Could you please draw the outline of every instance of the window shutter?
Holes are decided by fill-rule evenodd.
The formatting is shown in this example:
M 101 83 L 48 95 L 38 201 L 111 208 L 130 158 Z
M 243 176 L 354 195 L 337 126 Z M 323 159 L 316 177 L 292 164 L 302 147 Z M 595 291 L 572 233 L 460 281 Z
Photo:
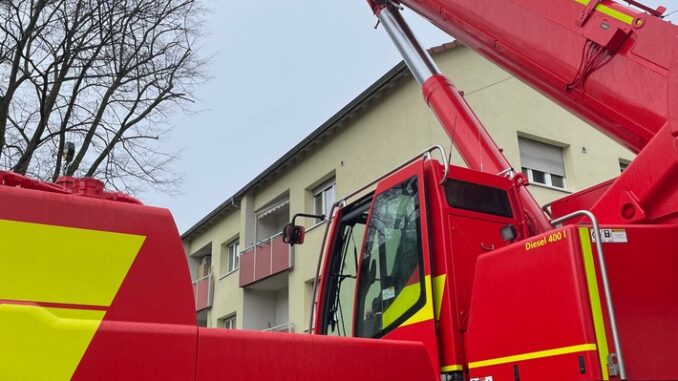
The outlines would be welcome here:
M 523 138 L 519 138 L 520 155 L 522 166 L 523 167 L 565 177 L 565 171 L 562 148 L 555 146 Z

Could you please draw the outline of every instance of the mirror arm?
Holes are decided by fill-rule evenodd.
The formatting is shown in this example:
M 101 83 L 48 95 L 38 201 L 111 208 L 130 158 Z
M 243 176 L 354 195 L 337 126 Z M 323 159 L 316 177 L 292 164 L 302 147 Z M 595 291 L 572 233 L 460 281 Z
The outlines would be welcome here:
M 323 214 L 318 215 L 302 213 L 296 213 L 292 218 L 291 223 L 292 225 L 296 225 L 295 221 L 297 217 L 303 217 L 312 218 L 316 219 L 323 220 L 325 219 L 325 215 Z
M 292 246 L 296 244 L 303 244 L 304 241 L 305 227 L 296 225 L 296 221 L 297 217 L 305 217 L 317 219 L 325 219 L 325 215 L 317 215 L 301 213 L 298 213 L 293 216 L 291 223 L 284 226 L 283 229 L 283 242 Z

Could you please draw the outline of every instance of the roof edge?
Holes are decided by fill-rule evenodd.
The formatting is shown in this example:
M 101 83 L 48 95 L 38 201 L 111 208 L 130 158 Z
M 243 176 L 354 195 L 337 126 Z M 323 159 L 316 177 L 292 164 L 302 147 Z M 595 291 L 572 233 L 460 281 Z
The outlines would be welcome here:
M 280 168 L 289 160 L 301 152 L 317 138 L 321 136 L 346 117 L 388 84 L 403 74 L 411 75 L 404 61 L 401 61 L 351 101 L 305 138 L 263 171 L 233 195 L 227 199 L 183 233 L 181 235 L 181 241 L 190 240 L 194 235 L 214 222 L 216 218 L 230 209 L 239 207 L 236 203 L 249 191 L 270 175 Z M 453 41 L 427 49 L 434 56 L 462 45 L 458 41 Z

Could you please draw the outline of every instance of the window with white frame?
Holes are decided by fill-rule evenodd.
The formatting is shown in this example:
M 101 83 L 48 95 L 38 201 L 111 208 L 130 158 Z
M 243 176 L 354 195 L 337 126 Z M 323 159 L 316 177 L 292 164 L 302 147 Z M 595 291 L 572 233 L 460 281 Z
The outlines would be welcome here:
M 219 327 L 226 329 L 236 329 L 236 315 L 234 314 L 220 319 L 220 322 Z
M 239 268 L 239 241 L 236 239 L 222 245 L 220 266 L 221 270 L 221 275 L 229 274 Z
M 322 214 L 324 215 L 327 220 L 331 211 L 332 206 L 335 201 L 335 196 L 336 182 L 334 178 L 324 183 L 320 186 L 315 188 L 312 192 L 313 198 L 313 214 L 317 215 Z
M 560 189 L 566 189 L 566 182 L 565 169 L 563 155 L 563 149 L 560 147 L 540 142 L 525 138 L 519 137 L 520 156 L 522 165 L 522 170 L 526 175 L 530 183 L 537 184 Z

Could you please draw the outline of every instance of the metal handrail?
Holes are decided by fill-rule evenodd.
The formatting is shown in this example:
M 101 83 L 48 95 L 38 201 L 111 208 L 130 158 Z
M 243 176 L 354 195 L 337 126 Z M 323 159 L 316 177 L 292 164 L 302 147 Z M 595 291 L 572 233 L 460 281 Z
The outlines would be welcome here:
M 264 332 L 283 332 L 283 329 L 290 333 L 291 329 L 293 329 L 294 325 L 294 324 L 290 322 L 286 323 L 275 326 L 262 330 Z
M 384 174 L 380 177 L 372 181 L 355 191 L 342 198 L 343 199 L 337 202 L 346 202 L 346 200 L 359 194 L 371 187 L 380 181 L 415 161 L 423 157 L 429 160 L 432 158 L 430 153 L 438 149 L 441 153 L 442 159 L 445 171 L 439 184 L 442 184 L 447 178 L 449 171 L 449 162 L 444 148 L 440 145 L 434 145 L 389 171 Z
M 542 210 L 549 218 L 553 218 L 550 208 L 553 203 L 553 201 L 551 202 L 549 202 L 543 205 L 542 206 Z
M 617 326 L 607 272 L 603 251 L 599 225 L 597 220 L 592 212 L 585 210 L 580 210 L 552 220 L 551 224 L 555 226 L 567 220 L 580 216 L 587 216 L 591 221 L 593 226 L 595 243 L 597 251 L 601 277 L 603 284 L 603 288 L 606 301 L 613 341 L 617 351 L 616 355 L 619 371 L 619 375 L 622 380 L 626 380 L 626 373 L 619 336 L 619 332 Z M 611 373 L 615 373 L 614 363 L 608 359 L 608 367 L 611 368 Z
M 208 278 L 212 277 L 212 273 L 211 273 L 207 275 L 197 279 L 191 282 L 194 284 L 194 285 Z
M 281 231 L 280 233 L 276 233 L 276 234 L 269 237 L 256 242 L 255 243 L 250 245 L 243 249 L 239 252 L 240 255 L 245 252 L 255 247 L 255 246 L 259 246 L 264 243 L 272 241 L 275 238 L 282 235 L 283 234 Z
M 278 237 L 283 235 L 282 231 L 266 238 L 262 240 L 258 241 L 242 250 L 239 252 L 239 256 L 242 257 L 244 253 L 251 250 L 252 253 L 255 257 L 255 262 L 252 271 L 256 279 L 256 262 L 257 248 L 258 248 L 265 244 L 270 244 L 269 252 L 270 250 L 271 259 L 273 256 L 273 240 Z M 288 260 L 288 264 L 291 269 L 292 265 L 292 255 L 291 250 L 289 247 L 287 252 Z M 269 264 L 269 272 L 272 273 L 273 261 L 271 260 Z

